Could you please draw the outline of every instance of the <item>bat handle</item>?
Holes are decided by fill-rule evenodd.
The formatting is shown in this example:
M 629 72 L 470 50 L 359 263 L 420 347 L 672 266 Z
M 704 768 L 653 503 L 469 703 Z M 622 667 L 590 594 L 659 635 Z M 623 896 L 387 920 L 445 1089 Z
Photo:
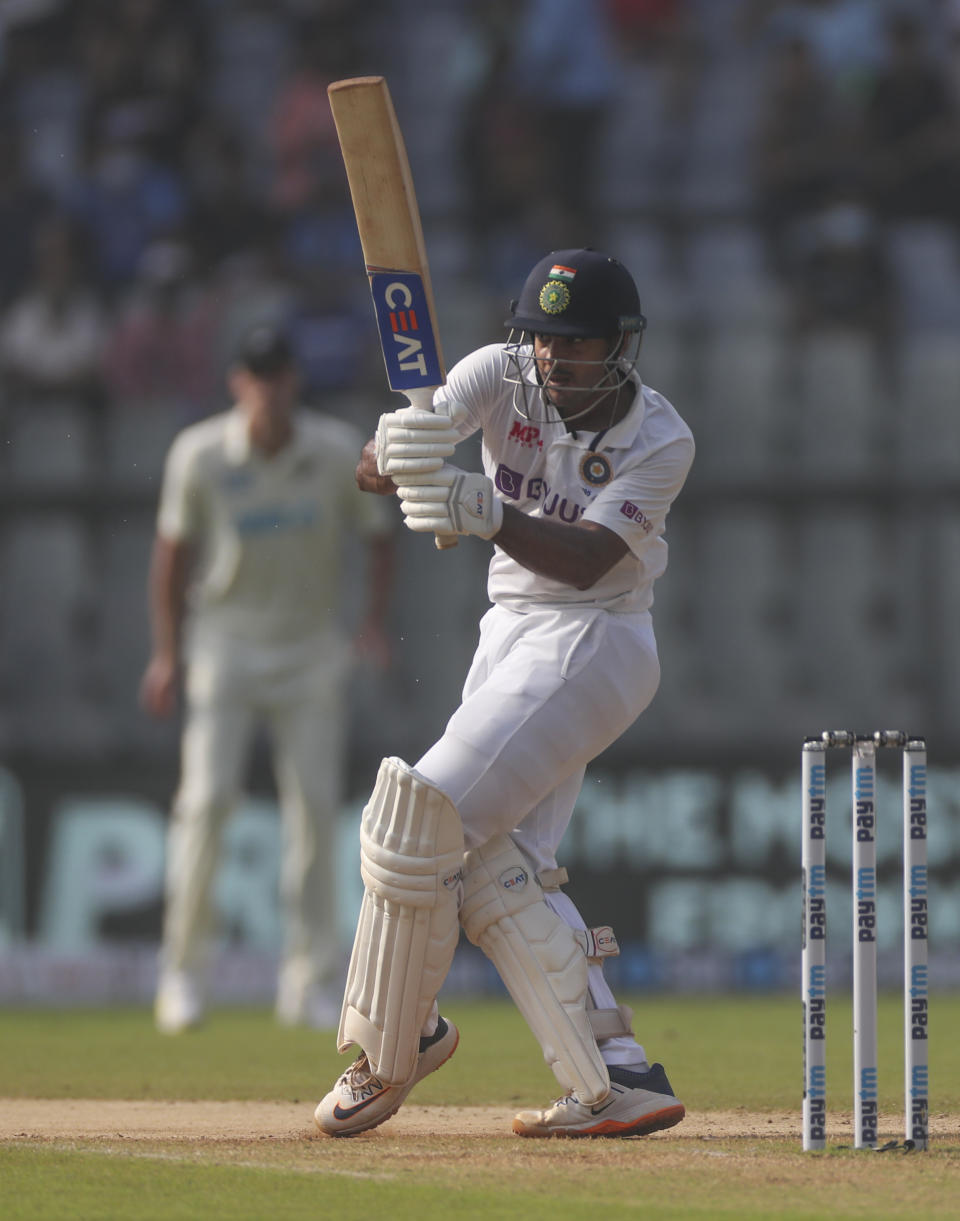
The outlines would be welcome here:
M 404 391 L 411 405 L 423 410 L 433 411 L 433 395 L 436 387 L 413 389 Z M 438 550 L 450 549 L 457 546 L 459 540 L 456 534 L 439 534 L 435 535 L 435 545 Z

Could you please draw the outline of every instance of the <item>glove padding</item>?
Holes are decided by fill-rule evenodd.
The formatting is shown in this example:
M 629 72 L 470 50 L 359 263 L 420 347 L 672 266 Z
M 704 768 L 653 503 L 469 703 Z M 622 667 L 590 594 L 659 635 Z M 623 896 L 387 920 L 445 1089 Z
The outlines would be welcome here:
M 397 494 L 400 498 L 405 525 L 415 532 L 435 532 L 441 534 L 471 534 L 488 539 L 499 533 L 503 519 L 503 505 L 495 492 L 493 482 L 485 475 L 466 472 L 446 464 L 432 476 L 419 478 L 416 483 L 398 487 Z
M 445 404 L 447 415 L 410 406 L 395 412 L 382 414 L 378 422 L 375 440 L 375 452 L 379 474 L 394 477 L 429 474 L 440 470 L 446 457 L 452 454 L 456 445 L 462 438 L 457 426 L 465 418 L 466 410 L 462 404 L 452 401 Z

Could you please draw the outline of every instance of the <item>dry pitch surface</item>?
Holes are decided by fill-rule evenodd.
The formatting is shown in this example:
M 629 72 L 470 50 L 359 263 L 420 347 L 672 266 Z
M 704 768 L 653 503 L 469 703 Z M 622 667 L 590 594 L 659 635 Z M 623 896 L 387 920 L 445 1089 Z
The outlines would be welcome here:
M 310 1105 L 271 1101 L 161 1101 L 10 1099 L 0 1101 L 0 1140 L 97 1140 L 101 1139 L 202 1141 L 329 1140 L 314 1128 Z M 452 1135 L 493 1138 L 508 1135 L 515 1108 L 407 1105 L 381 1128 L 363 1136 L 376 1140 L 379 1133 L 395 1138 Z M 757 1112 L 744 1109 L 690 1113 L 681 1125 L 667 1132 L 644 1138 L 644 1142 L 677 1139 L 799 1139 L 800 1116 L 796 1111 Z M 943 1114 L 931 1116 L 932 1144 L 956 1144 L 960 1137 L 960 1115 Z M 836 1142 L 847 1140 L 852 1129 L 851 1113 L 831 1113 L 828 1129 Z M 883 1133 L 883 1139 L 894 1138 L 894 1131 Z
M 85 1198 L 93 1215 L 131 1216 L 130 1211 L 102 1212 L 105 1191 L 111 1200 L 125 1182 L 137 1202 L 187 1176 L 191 1194 L 174 1211 L 137 1213 L 137 1217 L 193 1216 L 187 1205 L 222 1189 L 227 1174 L 231 1214 L 252 1219 L 274 1214 L 278 1191 L 289 1207 L 284 1216 L 312 1215 L 318 1180 L 344 1220 L 359 1216 L 450 1217 L 450 1200 L 464 1217 L 517 1216 L 517 1201 L 531 1218 L 584 1217 L 598 1209 L 610 1217 L 658 1216 L 701 1220 L 723 1216 L 802 1221 L 823 1216 L 825 1199 L 834 1218 L 873 1216 L 879 1221 L 955 1218 L 960 1182 L 960 1115 L 939 1113 L 932 1118 L 932 1154 L 855 1155 L 851 1149 L 852 1116 L 842 1112 L 830 1115 L 831 1152 L 811 1157 L 800 1152 L 798 1110 L 715 1110 L 692 1113 L 674 1129 L 648 1137 L 623 1140 L 524 1140 L 511 1134 L 512 1106 L 408 1106 L 380 1128 L 345 1141 L 321 1135 L 312 1124 L 312 1102 L 59 1100 L 0 1100 L 0 1150 L 29 1149 L 38 1153 L 32 1197 L 39 1209 L 16 1214 L 25 1219 L 44 1218 L 50 1173 L 95 1176 Z M 880 1130 L 884 1142 L 896 1135 L 884 1125 Z

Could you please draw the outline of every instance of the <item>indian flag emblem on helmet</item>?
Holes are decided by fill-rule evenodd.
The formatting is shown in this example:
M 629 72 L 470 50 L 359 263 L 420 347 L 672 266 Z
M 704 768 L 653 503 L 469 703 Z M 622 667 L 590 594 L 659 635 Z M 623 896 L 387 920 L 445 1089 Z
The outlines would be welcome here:
M 550 278 L 561 280 L 568 283 L 572 281 L 576 274 L 576 269 L 557 264 L 552 266 L 550 273 Z
M 558 314 L 564 311 L 570 303 L 570 292 L 566 284 L 560 280 L 550 279 L 541 290 L 539 298 L 540 308 L 547 314 Z

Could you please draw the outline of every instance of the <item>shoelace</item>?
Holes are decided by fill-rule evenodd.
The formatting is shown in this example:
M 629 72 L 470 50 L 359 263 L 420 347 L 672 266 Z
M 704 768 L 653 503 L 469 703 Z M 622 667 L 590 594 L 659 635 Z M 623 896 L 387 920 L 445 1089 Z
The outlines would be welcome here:
M 344 1083 L 354 1092 L 362 1090 L 372 1082 L 379 1088 L 381 1083 L 370 1068 L 369 1062 L 364 1052 L 346 1071 L 343 1077 Z

